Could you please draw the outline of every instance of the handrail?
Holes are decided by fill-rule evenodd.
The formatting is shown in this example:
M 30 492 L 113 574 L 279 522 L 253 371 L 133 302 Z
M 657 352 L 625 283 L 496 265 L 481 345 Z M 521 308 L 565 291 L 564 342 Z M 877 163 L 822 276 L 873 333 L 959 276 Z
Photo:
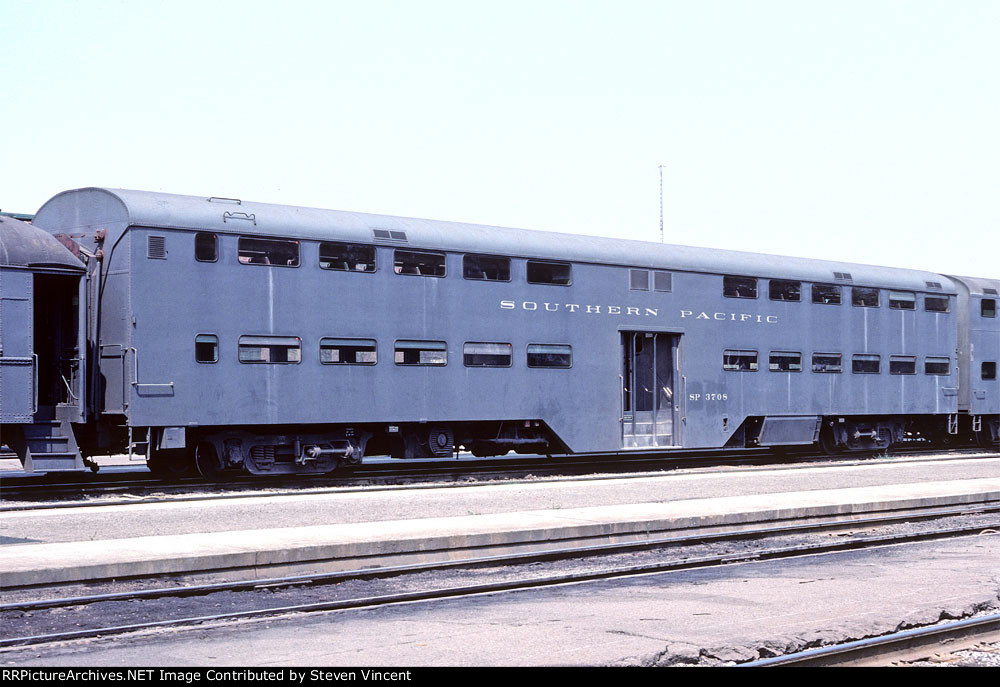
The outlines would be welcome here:
M 37 352 L 32 354 L 33 364 L 33 409 L 32 414 L 34 415 L 38 412 L 39 404 L 39 365 Z
M 139 376 L 138 369 L 138 353 L 136 347 L 131 347 L 127 350 L 131 350 L 133 354 L 133 369 L 134 375 L 131 384 L 138 389 L 138 387 L 168 387 L 172 389 L 174 388 L 174 382 L 164 383 L 140 383 L 138 380 Z

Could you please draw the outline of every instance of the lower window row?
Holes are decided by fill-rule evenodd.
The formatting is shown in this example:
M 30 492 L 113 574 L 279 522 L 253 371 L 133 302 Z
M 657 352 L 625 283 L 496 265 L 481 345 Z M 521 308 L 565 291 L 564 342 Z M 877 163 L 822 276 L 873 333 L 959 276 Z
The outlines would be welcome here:
M 296 364 L 301 362 L 301 340 L 297 337 L 249 336 L 239 337 L 238 361 L 248 364 Z M 319 345 L 319 359 L 322 364 L 339 365 L 375 365 L 378 361 L 377 341 L 372 339 L 322 338 Z M 446 341 L 398 340 L 394 344 L 394 361 L 397 365 L 416 366 L 445 366 L 448 362 L 448 351 Z M 511 343 L 493 342 L 466 342 L 463 346 L 463 362 L 466 367 L 512 367 L 513 350 Z M 554 344 L 528 344 L 526 351 L 526 363 L 528 367 L 568 368 L 572 366 L 572 349 L 570 345 Z M 218 336 L 211 334 L 200 334 L 195 338 L 195 358 L 198 363 L 216 363 L 219 359 Z
M 723 358 L 723 368 L 728 371 L 755 371 L 759 369 L 757 351 L 743 350 L 725 350 Z M 773 372 L 799 372 L 803 371 L 802 354 L 798 352 L 773 351 L 769 353 L 768 369 Z M 816 373 L 843 373 L 843 355 L 839 353 L 813 353 L 811 370 Z M 856 374 L 879 374 L 881 370 L 881 356 L 874 354 L 854 354 L 851 360 L 851 371 Z M 889 359 L 889 373 L 893 375 L 911 375 L 917 373 L 917 356 L 891 355 Z M 928 375 L 942 375 L 946 376 L 950 374 L 950 358 L 943 356 L 926 356 L 924 360 L 924 373 Z

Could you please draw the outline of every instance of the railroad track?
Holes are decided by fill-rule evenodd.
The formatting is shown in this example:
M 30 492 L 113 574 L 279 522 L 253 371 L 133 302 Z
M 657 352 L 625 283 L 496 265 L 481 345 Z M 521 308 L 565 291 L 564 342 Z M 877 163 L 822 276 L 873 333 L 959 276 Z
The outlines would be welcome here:
M 652 574 L 785 559 L 973 535 L 998 536 L 994 528 L 1000 527 L 1000 505 L 896 513 L 867 519 L 835 518 L 813 523 L 685 536 L 621 544 L 562 548 L 511 555 L 313 575 L 191 586 L 169 587 L 83 596 L 29 600 L 0 605 L 3 632 L 0 647 L 10 648 L 160 629 L 297 614 L 364 609 L 418 601 L 424 602 Z M 479 569 L 482 583 L 435 586 L 434 573 Z M 875 533 L 834 542 L 809 537 L 820 532 L 867 527 Z M 107 622 L 121 616 L 111 609 L 128 604 L 127 618 L 140 614 L 160 617 L 140 624 Z M 369 590 L 372 580 L 392 580 L 390 593 L 354 596 L 351 588 Z M 674 553 L 664 559 L 623 566 L 621 555 L 638 552 L 657 556 Z M 904 532 L 879 531 L 904 521 L 935 525 Z M 699 556 L 697 547 L 723 544 L 732 548 Z M 975 521 L 939 526 L 955 516 L 972 517 Z M 584 567 L 573 570 L 568 561 L 584 561 Z M 215 611 L 220 604 L 237 610 Z
M 570 479 L 609 479 L 634 477 L 637 473 L 712 467 L 765 466 L 790 469 L 813 464 L 863 464 L 882 458 L 878 456 L 830 456 L 813 452 L 790 452 L 779 454 L 763 450 L 736 454 L 724 452 L 662 455 L 593 456 L 562 459 L 545 458 L 479 459 L 420 463 L 408 461 L 406 465 L 367 464 L 356 467 L 348 477 L 240 477 L 225 483 L 210 483 L 200 478 L 188 477 L 166 481 L 150 475 L 137 478 L 134 474 L 122 473 L 88 476 L 81 480 L 77 474 L 70 483 L 62 474 L 6 478 L 0 486 L 0 502 L 29 502 L 0 507 L 1 511 L 155 502 L 159 499 L 179 500 L 174 494 L 196 500 L 234 498 L 278 490 L 312 494 L 353 489 L 468 486 L 492 480 L 508 481 L 528 478 L 559 477 Z M 944 457 L 922 458 L 928 460 L 958 460 L 973 456 L 996 457 L 980 449 L 949 450 Z M 892 459 L 919 459 L 929 453 L 942 453 L 941 449 L 920 449 L 892 454 Z M 116 495 L 127 497 L 120 501 L 92 500 L 81 503 L 73 499 Z
M 886 635 L 873 637 L 842 644 L 815 648 L 792 654 L 753 661 L 741 665 L 747 667 L 793 666 L 827 667 L 836 666 L 881 666 L 904 661 L 911 662 L 941 651 L 952 652 L 986 642 L 1000 642 L 1000 614 L 991 614 L 928 627 L 910 629 Z

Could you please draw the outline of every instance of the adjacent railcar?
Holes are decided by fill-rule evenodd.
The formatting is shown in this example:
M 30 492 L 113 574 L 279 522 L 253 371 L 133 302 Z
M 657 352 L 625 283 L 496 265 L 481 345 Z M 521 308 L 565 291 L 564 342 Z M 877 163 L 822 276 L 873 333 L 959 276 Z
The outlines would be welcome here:
M 996 283 L 915 271 L 472 225 L 123 190 L 83 189 L 57 195 L 40 209 L 32 223 L 52 234 L 86 265 L 85 294 L 86 388 L 73 397 L 53 398 L 52 417 L 72 413 L 82 452 L 126 450 L 145 454 L 154 469 L 183 469 L 192 459 L 205 475 L 232 468 L 258 473 L 329 471 L 375 453 L 401 457 L 446 456 L 463 447 L 480 456 L 518 451 L 556 454 L 821 444 L 829 450 L 879 449 L 912 439 L 997 437 L 997 381 L 987 375 L 1000 345 L 997 328 L 964 322 Z M 984 377 L 963 387 L 967 358 L 982 363 Z

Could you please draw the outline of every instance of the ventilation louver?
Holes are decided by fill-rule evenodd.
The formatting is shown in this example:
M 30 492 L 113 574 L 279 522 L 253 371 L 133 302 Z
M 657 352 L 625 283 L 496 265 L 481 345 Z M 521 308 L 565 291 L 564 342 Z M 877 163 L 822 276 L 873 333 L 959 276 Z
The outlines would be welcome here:
M 147 258 L 154 259 L 166 259 L 165 236 L 147 236 Z
M 372 229 L 373 235 L 376 240 L 385 241 L 389 241 L 399 243 L 404 243 L 408 242 L 406 232 L 393 230 L 379 229 Z

